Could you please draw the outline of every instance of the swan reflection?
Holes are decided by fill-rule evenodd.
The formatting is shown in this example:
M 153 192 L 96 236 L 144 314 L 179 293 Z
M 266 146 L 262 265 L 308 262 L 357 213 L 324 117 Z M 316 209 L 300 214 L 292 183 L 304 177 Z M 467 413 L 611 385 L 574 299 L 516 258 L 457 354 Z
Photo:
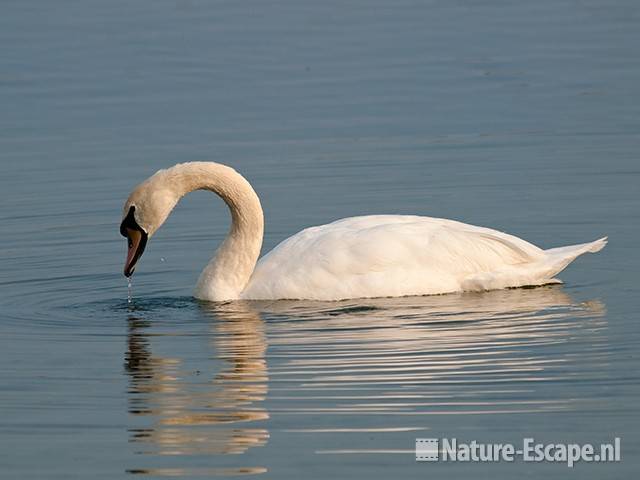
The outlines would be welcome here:
M 253 448 L 267 445 L 273 417 L 277 417 L 277 430 L 292 435 L 325 435 L 390 434 L 430 428 L 440 416 L 512 414 L 577 410 L 593 399 L 576 396 L 576 388 L 606 374 L 608 351 L 604 305 L 598 302 L 575 302 L 559 286 L 548 287 L 438 296 L 320 302 L 282 301 L 197 304 L 198 315 L 205 314 L 210 335 L 202 336 L 202 323 L 193 334 L 187 325 L 172 324 L 169 332 L 163 324 L 134 317 L 130 319 L 126 369 L 129 376 L 129 412 L 146 426 L 132 429 L 130 439 L 137 453 L 167 459 L 171 456 L 199 455 L 218 466 L 198 471 L 202 475 L 262 473 L 270 456 Z M 156 469 L 129 470 L 133 473 L 163 475 L 194 474 L 194 470 Z M 243 466 L 230 471 L 228 454 L 244 454 L 233 458 Z M 264 406 L 268 391 L 269 409 Z
M 209 351 L 198 364 L 189 365 L 186 359 L 155 353 L 151 345 L 159 339 L 174 342 L 180 339 L 180 335 L 169 333 L 151 333 L 152 322 L 136 317 L 129 317 L 128 348 L 125 367 L 130 379 L 129 392 L 129 411 L 132 415 L 149 417 L 152 421 L 150 426 L 130 429 L 130 441 L 137 445 L 136 453 L 148 455 L 202 455 L 241 454 L 252 448 L 265 445 L 269 437 L 268 430 L 255 424 L 270 417 L 261 404 L 267 393 L 266 343 L 264 323 L 258 314 L 240 302 L 231 304 L 207 306 L 202 309 L 213 320 L 209 323 L 212 335 L 206 337 L 211 343 Z M 176 476 L 190 474 L 227 475 L 265 472 L 263 467 L 243 468 L 176 469 L 172 468 L 134 469 L 128 473 Z M 215 352 L 216 362 L 209 360 L 210 352 Z M 222 367 L 216 372 L 210 371 L 214 365 Z M 200 344 L 203 336 L 197 335 Z
M 271 408 L 271 414 L 366 415 L 491 414 L 571 409 L 577 401 L 572 394 L 561 392 L 559 386 L 594 375 L 594 364 L 599 366 L 598 358 L 607 355 L 604 308 L 600 302 L 575 303 L 558 285 L 541 288 L 393 299 L 373 299 L 335 303 L 276 302 L 255 304 L 269 320 L 269 338 L 270 360 L 270 399 L 286 399 L 288 404 Z M 537 387 L 547 382 L 556 382 L 556 398 Z

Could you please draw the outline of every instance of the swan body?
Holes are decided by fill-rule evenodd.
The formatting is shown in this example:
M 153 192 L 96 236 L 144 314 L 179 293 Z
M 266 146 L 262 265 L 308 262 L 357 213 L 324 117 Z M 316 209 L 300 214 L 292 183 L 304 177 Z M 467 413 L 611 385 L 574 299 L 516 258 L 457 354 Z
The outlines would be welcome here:
M 567 247 L 559 252 L 541 249 L 521 239 L 498 231 L 439 218 L 398 215 L 378 215 L 347 218 L 325 225 L 305 229 L 282 242 L 260 260 L 240 298 L 247 299 L 276 299 L 280 298 L 330 300 L 367 297 L 388 297 L 433 294 L 559 283 L 553 276 L 563 269 L 581 253 L 598 251 L 605 245 L 604 239 L 592 243 Z
M 230 208 L 232 220 L 230 232 L 200 276 L 194 293 L 197 298 L 216 301 L 241 299 L 252 300 L 287 299 L 336 300 L 354 298 L 439 294 L 462 291 L 473 291 L 559 283 L 554 277 L 580 254 L 600 251 L 606 244 L 606 237 L 589 243 L 545 250 L 512 235 L 451 220 L 410 215 L 381 215 L 346 218 L 329 224 L 307 228 L 285 240 L 258 261 L 263 235 L 263 215 L 259 200 L 250 184 L 232 168 L 212 162 L 190 162 L 160 171 L 134 189 L 125 205 L 121 232 L 129 238 L 130 247 L 124 274 L 130 275 L 145 243 L 161 225 L 182 195 L 197 189 L 208 189 L 220 195 Z

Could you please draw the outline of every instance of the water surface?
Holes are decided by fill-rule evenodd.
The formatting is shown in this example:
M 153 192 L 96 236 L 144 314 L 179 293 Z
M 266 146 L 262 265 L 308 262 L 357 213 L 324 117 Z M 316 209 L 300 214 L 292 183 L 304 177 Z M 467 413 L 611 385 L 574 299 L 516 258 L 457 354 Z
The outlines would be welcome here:
M 639 11 L 636 2 L 555 1 L 497 2 L 239 2 L 7 2 L 0 17 L 0 185 L 2 193 L 0 216 L 0 472 L 8 478 L 220 477 L 253 475 L 263 478 L 374 478 L 469 477 L 628 478 L 639 466 L 637 271 L 640 122 Z M 118 232 L 122 205 L 132 186 L 158 169 L 182 161 L 205 159 L 229 163 L 247 176 L 261 197 L 266 217 L 265 252 L 300 228 L 367 213 L 402 213 L 446 217 L 507 231 L 547 248 L 610 236 L 610 245 L 600 253 L 583 257 L 562 274 L 563 286 L 414 298 L 313 302 L 237 302 L 207 305 L 190 297 L 199 272 L 226 233 L 229 218 L 223 202 L 202 191 L 186 197 L 148 247 L 133 281 L 133 304 L 127 304 L 127 284 L 121 274 L 125 244 Z M 487 442 L 520 442 L 527 435 L 546 442 L 602 443 L 621 436 L 623 461 L 616 464 L 465 464 L 416 464 L 413 451 L 416 437 L 450 437 Z

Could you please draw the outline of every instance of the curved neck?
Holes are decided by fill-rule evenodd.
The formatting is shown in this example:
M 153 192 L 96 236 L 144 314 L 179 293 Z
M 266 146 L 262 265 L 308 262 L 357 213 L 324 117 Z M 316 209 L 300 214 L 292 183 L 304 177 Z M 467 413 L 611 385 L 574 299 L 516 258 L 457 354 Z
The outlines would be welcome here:
M 191 162 L 177 165 L 164 172 L 168 175 L 167 184 L 177 197 L 176 201 L 185 194 L 195 190 L 209 190 L 220 196 L 230 209 L 232 219 L 229 233 L 199 277 L 194 295 L 200 299 L 217 301 L 237 299 L 249 281 L 260 253 L 263 237 L 264 225 L 263 212 L 257 195 L 247 180 L 230 167 L 211 162 Z

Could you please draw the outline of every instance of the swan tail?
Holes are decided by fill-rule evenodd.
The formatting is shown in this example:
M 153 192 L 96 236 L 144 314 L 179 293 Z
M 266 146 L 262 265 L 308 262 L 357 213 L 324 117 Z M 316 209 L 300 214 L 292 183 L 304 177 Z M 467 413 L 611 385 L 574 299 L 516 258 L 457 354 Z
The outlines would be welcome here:
M 565 269 L 571 262 L 584 253 L 597 253 L 607 245 L 607 236 L 593 242 L 549 249 L 544 251 L 544 257 L 537 261 L 506 266 L 499 270 L 471 275 L 464 279 L 461 286 L 463 290 L 489 290 L 499 288 L 505 288 L 542 285 L 558 283 L 563 283 L 554 276 Z
M 587 243 L 561 247 L 545 250 L 545 254 L 552 256 L 571 256 L 573 260 L 578 256 L 587 253 L 596 253 L 603 249 L 607 245 L 608 239 L 606 236 L 595 241 Z
M 544 251 L 545 255 L 544 263 L 547 267 L 547 275 L 551 277 L 562 271 L 574 260 L 579 256 L 586 253 L 596 253 L 603 249 L 607 243 L 607 237 L 604 237 L 592 242 L 549 249 Z

